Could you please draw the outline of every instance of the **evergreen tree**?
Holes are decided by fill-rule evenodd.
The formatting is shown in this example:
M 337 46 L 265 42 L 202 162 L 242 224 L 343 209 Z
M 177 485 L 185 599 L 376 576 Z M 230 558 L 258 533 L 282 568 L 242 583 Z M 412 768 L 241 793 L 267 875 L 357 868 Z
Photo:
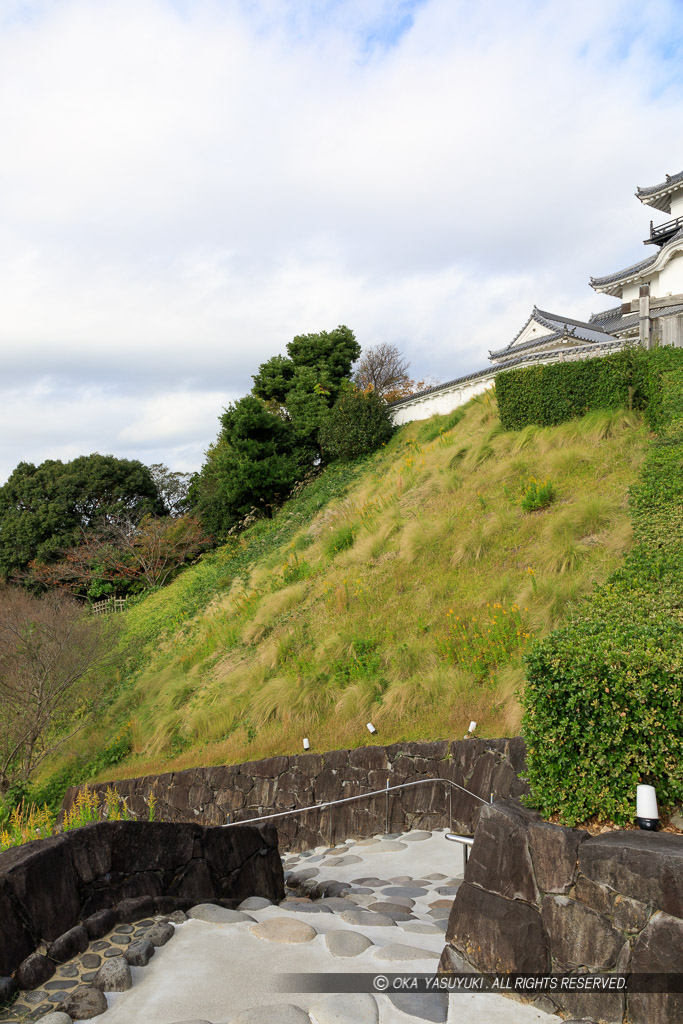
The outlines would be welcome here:
M 299 475 L 299 465 L 294 434 L 291 424 L 269 409 L 256 397 L 249 395 L 230 405 L 221 418 L 222 429 L 217 442 L 209 448 L 205 465 L 194 481 L 190 493 L 191 502 L 206 528 L 217 537 L 224 535 L 228 529 L 255 507 L 270 515 L 274 504 L 286 496 Z
M 37 466 L 30 463 L 20 463 L 0 490 L 0 573 L 6 580 L 13 572 L 23 570 L 32 559 L 50 562 L 62 549 L 76 543 L 83 531 L 100 527 L 110 518 L 125 516 L 135 520 L 147 513 L 163 514 L 164 509 L 149 469 L 137 460 L 126 460 L 94 453 L 66 463 L 56 460 L 48 460 Z

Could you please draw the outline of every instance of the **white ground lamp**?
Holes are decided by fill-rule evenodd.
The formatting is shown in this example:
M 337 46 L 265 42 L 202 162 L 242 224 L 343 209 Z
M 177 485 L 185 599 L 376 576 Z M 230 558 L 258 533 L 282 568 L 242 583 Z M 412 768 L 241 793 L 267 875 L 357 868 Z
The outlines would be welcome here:
M 368 722 L 366 726 L 367 730 L 372 734 L 376 734 L 377 730 L 375 726 L 370 722 Z
M 310 749 L 310 743 L 308 738 L 304 736 L 303 741 L 303 748 L 306 752 Z
M 636 823 L 640 829 L 646 830 L 657 831 L 659 824 L 659 818 L 655 788 L 651 785 L 644 785 L 637 785 Z
M 468 738 L 472 736 L 476 729 L 477 725 L 477 721 L 471 721 L 469 725 L 468 730 L 464 737 L 464 738 Z

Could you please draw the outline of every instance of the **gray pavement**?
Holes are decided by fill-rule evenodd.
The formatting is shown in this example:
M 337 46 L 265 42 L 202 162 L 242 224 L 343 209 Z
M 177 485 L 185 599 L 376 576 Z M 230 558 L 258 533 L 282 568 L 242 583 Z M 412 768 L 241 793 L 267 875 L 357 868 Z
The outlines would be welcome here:
M 324 995 L 282 990 L 282 974 L 305 972 L 338 973 L 435 972 L 445 941 L 446 920 L 463 871 L 462 848 L 446 841 L 443 832 L 415 832 L 386 840 L 378 835 L 375 842 L 350 840 L 330 853 L 323 848 L 283 857 L 286 872 L 307 874 L 313 882 L 335 880 L 348 886 L 344 896 L 307 903 L 301 889 L 283 904 L 259 906 L 263 901 L 249 900 L 242 913 L 226 920 L 201 911 L 176 927 L 174 936 L 157 951 L 147 967 L 131 967 L 133 982 L 131 990 L 107 994 L 108 1012 L 92 1019 L 100 1024 L 175 1024 L 198 1021 L 213 1024 L 392 1024 L 416 1024 L 424 1020 L 448 1024 L 559 1024 L 559 1018 L 501 996 L 485 993 L 393 997 L 387 994 Z

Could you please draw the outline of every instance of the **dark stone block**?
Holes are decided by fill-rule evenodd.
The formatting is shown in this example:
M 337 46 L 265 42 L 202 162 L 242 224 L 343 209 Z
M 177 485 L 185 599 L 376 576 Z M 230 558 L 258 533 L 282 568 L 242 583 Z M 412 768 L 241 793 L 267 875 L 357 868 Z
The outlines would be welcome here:
M 385 769 L 369 770 L 368 775 L 368 785 L 371 791 L 386 787 L 387 780 L 391 786 L 393 783 L 393 774 L 390 768 Z
M 609 833 L 589 839 L 580 846 L 579 863 L 581 872 L 589 878 L 608 886 L 615 891 L 646 904 L 650 903 L 674 917 L 683 918 L 683 843 L 680 836 L 673 834 L 638 831 L 623 831 Z
M 197 902 L 208 900 L 218 895 L 217 887 L 213 880 L 206 859 L 193 859 L 177 873 L 169 889 L 169 894 L 175 896 L 196 898 Z
M 85 918 L 82 923 L 86 930 L 90 940 L 97 940 L 110 931 L 114 926 L 117 920 L 115 913 L 109 908 L 99 911 Z
M 140 897 L 125 899 L 121 901 L 116 908 L 117 917 L 120 922 L 132 922 L 141 919 L 154 913 L 154 899 L 150 896 L 138 896 Z
M 342 798 L 343 789 L 342 781 L 338 771 L 327 768 L 324 768 L 315 780 L 313 792 L 313 798 L 314 802 L 325 802 Z
M 172 784 L 167 793 L 167 807 L 171 812 L 176 811 L 183 815 L 190 813 L 189 793 L 190 789 L 190 785 L 182 782 Z
M 549 954 L 541 916 L 537 909 L 517 900 L 508 900 L 463 882 L 458 891 L 449 919 L 446 940 L 479 971 L 488 972 L 546 973 L 549 968 Z
M 79 953 L 85 952 L 89 944 L 89 937 L 86 928 L 82 925 L 77 925 L 60 936 L 48 946 L 48 956 L 53 960 L 59 963 L 65 963 Z
M 631 962 L 631 970 L 635 973 L 680 973 L 683 954 L 683 920 L 661 912 L 656 913 L 636 941 Z M 676 1021 L 683 1021 L 683 993 L 631 993 L 628 997 L 628 1020 L 634 1024 L 671 1024 Z
M 473 770 L 468 780 L 468 788 L 482 798 L 488 800 L 491 794 L 496 795 L 494 789 L 494 777 L 501 763 L 501 756 L 496 752 L 487 749 L 477 760 Z
M 514 772 L 518 775 L 524 775 L 526 768 L 526 745 L 523 737 L 513 737 L 507 741 L 506 756 L 510 763 Z
M 447 787 L 438 779 L 415 775 L 410 781 L 420 781 L 420 785 L 411 786 L 400 793 L 400 801 L 406 813 L 423 815 L 430 813 L 438 813 L 443 819 L 443 824 L 447 825 L 447 814 L 448 800 L 446 791 Z
M 429 759 L 441 758 L 446 756 L 448 752 L 448 741 L 412 741 L 404 744 L 404 749 L 406 754 L 411 757 L 419 757 Z
M 233 784 L 234 788 L 246 794 L 248 794 L 253 789 L 254 783 L 254 778 L 241 772 L 240 772 L 234 777 Z
M 564 1013 L 569 1013 L 574 1018 L 578 1018 L 580 1024 L 591 1024 L 596 1021 L 602 1024 L 622 1024 L 625 1007 L 625 995 L 617 992 L 564 992 L 559 996 L 553 993 L 553 999 L 557 1002 Z
M 394 760 L 392 764 L 392 770 L 394 774 L 396 784 L 399 784 L 411 778 L 414 774 L 414 768 L 413 761 L 403 753 L 400 753 Z
M 574 898 L 601 914 L 607 916 L 611 916 L 614 893 L 606 887 L 579 875 L 573 893 Z
M 270 810 L 274 805 L 275 797 L 278 787 L 278 779 L 267 777 L 255 777 L 253 786 L 248 794 L 246 805 L 252 815 L 257 816 Z
M 541 914 L 549 939 L 551 955 L 561 970 L 565 969 L 588 968 L 597 972 L 614 968 L 624 940 L 611 926 L 607 919 L 575 900 L 562 896 L 549 895 L 542 901 Z
M 88 985 L 81 985 L 75 991 L 70 993 L 59 1005 L 57 1009 L 68 1014 L 74 1020 L 88 1020 L 103 1013 L 107 1010 L 107 1001 L 104 993 Z
M 193 857 L 193 842 L 197 827 L 190 824 L 174 824 L 166 822 L 118 822 L 104 825 L 113 829 L 112 838 L 112 852 L 111 871 L 129 873 L 135 871 L 174 870 L 186 863 Z
M 619 930 L 627 932 L 640 932 L 645 927 L 652 912 L 652 907 L 624 896 L 618 895 L 614 898 L 613 911 L 613 924 Z
M 12 895 L 10 888 L 6 880 L 0 877 L 0 949 L 0 974 L 4 976 L 12 973 L 17 967 L 35 948 L 37 936 L 32 936 L 28 925 L 20 914 L 18 906 Z M 0 867 L 4 856 L 0 855 Z
M 339 750 L 327 752 L 322 755 L 323 769 L 336 770 L 342 767 L 348 763 L 349 754 L 349 750 L 343 749 Z
M 581 842 L 589 836 L 586 832 L 563 827 L 540 821 L 529 822 L 529 843 L 537 884 L 541 891 L 562 894 L 567 893 L 573 882 L 578 860 L 578 849 Z
M 440 778 L 447 779 L 459 786 L 465 786 L 465 781 L 464 776 L 462 771 L 458 764 L 451 758 L 441 760 L 438 764 L 437 773 Z M 446 795 L 451 787 L 445 786 L 444 788 Z M 456 793 L 454 789 L 453 796 L 455 797 Z
M 139 967 L 146 966 L 155 952 L 154 944 L 148 938 L 141 938 L 131 943 L 122 953 L 129 965 Z
M 202 829 L 202 843 L 206 862 L 212 874 L 217 878 L 223 878 L 231 873 L 244 861 L 254 856 L 261 848 L 263 844 L 263 839 L 258 829 L 251 826 L 235 826 L 228 828 L 213 828 L 209 827 Z
M 348 764 L 358 767 L 363 769 L 366 773 L 371 770 L 382 770 L 387 768 L 389 764 L 385 748 L 380 746 L 367 746 L 349 750 L 348 755 Z
M 469 739 L 452 742 L 450 746 L 450 752 L 454 760 L 462 770 L 466 777 L 470 775 L 474 768 L 478 760 L 487 751 L 487 746 L 485 741 L 477 738 L 467 738 Z
M 68 834 L 36 841 L 6 851 L 0 855 L 0 873 L 4 875 L 14 898 L 23 907 L 26 920 L 31 922 L 29 928 L 35 938 L 52 941 L 78 922 L 80 907 L 76 874 L 71 857 Z M 48 892 L 51 898 L 45 898 Z
M 302 773 L 310 778 L 314 778 L 323 768 L 323 758 L 322 754 L 308 752 L 289 759 L 290 764 L 295 764 Z
M 479 973 L 450 945 L 446 945 L 443 950 L 438 964 L 437 973 Z
M 54 975 L 56 968 L 54 962 L 41 954 L 33 953 L 19 965 L 16 974 L 16 979 L 21 989 L 33 989 L 37 988 Z
M 509 801 L 500 801 L 492 805 L 483 806 L 465 874 L 466 881 L 510 899 L 521 899 L 531 903 L 536 901 L 537 893 L 528 841 L 529 827 L 535 816 Z
M 276 778 L 286 770 L 289 766 L 289 758 L 285 756 L 279 756 L 256 761 L 252 761 L 244 763 L 240 766 L 242 772 L 250 775 L 256 778 L 267 778 L 272 779 Z
M 18 988 L 17 983 L 14 978 L 7 976 L 2 976 L 0 979 L 0 1007 L 8 1005 L 12 1000 Z
M 69 844 L 74 865 L 79 878 L 82 883 L 88 884 L 110 872 L 112 867 L 111 850 L 115 824 L 106 822 L 97 822 L 69 832 Z
M 367 771 L 359 767 L 351 765 L 347 765 L 339 770 L 339 777 L 345 785 L 344 791 L 344 795 L 347 795 L 346 790 L 346 784 L 352 783 L 364 788 L 357 790 L 360 792 L 367 788 Z

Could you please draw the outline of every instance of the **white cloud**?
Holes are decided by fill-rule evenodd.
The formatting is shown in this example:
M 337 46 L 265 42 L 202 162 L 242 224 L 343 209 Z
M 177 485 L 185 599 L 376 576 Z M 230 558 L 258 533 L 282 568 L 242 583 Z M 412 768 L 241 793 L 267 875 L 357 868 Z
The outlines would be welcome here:
M 239 5 L 207 0 L 37 0 L 5 4 L 0 14 L 0 245 L 3 446 L 0 479 L 19 461 L 94 450 L 154 452 L 154 460 L 195 468 L 216 431 L 222 404 L 249 389 L 251 372 L 295 334 L 348 323 L 364 346 L 386 339 L 401 344 L 417 377 L 430 373 L 445 379 L 484 366 L 487 348 L 501 346 L 517 331 L 533 303 L 579 316 L 607 304 L 587 288 L 588 275 L 606 273 L 639 258 L 649 215 L 631 196 L 636 184 L 649 184 L 682 167 L 676 126 L 683 110 L 678 4 L 659 0 L 644 6 L 628 0 L 560 5 L 549 0 L 470 3 L 456 0 L 290 3 L 280 0 Z M 38 397 L 41 378 L 52 382 Z

